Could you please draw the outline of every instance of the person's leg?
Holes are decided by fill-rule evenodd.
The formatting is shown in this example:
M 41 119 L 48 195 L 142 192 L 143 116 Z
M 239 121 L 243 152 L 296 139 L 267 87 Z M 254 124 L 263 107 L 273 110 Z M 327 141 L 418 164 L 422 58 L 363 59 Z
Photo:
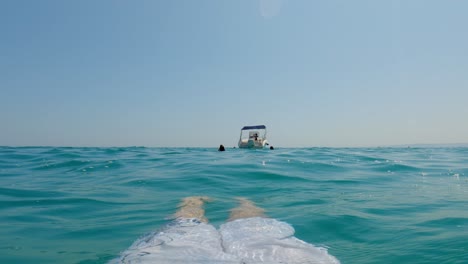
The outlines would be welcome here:
M 327 253 L 327 249 L 315 246 L 307 243 L 294 237 L 294 228 L 287 223 L 270 218 L 266 218 L 264 214 L 264 209 L 258 207 L 251 201 L 244 198 L 239 198 L 240 205 L 231 211 L 231 215 L 228 222 L 221 225 L 219 232 L 221 235 L 224 252 L 237 256 L 244 263 L 286 263 L 293 264 L 313 263 L 336 264 L 340 262 L 337 259 Z
M 265 213 L 264 215 L 265 210 L 261 208 L 256 206 L 253 202 L 245 198 L 236 198 L 239 202 L 239 206 L 237 207 L 232 209 L 228 221 L 232 221 L 238 219 L 244 218 L 259 217 L 265 217 Z
M 208 197 L 204 196 L 194 196 L 190 197 L 185 197 L 179 205 L 179 208 L 177 212 L 173 215 L 177 218 L 195 218 L 207 224 L 208 220 L 205 216 L 205 211 L 203 208 L 204 202 L 212 200 Z

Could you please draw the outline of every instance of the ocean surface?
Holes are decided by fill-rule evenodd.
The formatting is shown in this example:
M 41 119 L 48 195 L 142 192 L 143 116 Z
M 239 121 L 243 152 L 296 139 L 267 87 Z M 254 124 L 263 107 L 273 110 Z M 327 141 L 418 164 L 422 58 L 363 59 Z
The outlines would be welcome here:
M 203 195 L 212 197 L 213 201 L 205 205 L 206 215 L 212 225 L 219 226 L 228 218 L 230 209 L 237 205 L 235 197 L 247 197 L 265 210 L 268 216 L 289 223 L 295 228 L 297 237 L 311 244 L 328 248 L 329 253 L 344 263 L 468 263 L 468 148 L 445 147 L 419 148 L 279 148 L 273 150 L 228 149 L 219 153 L 216 148 L 64 148 L 42 147 L 0 147 L 0 263 L 105 263 L 114 258 L 141 236 L 162 227 L 169 222 L 181 199 L 188 196 Z

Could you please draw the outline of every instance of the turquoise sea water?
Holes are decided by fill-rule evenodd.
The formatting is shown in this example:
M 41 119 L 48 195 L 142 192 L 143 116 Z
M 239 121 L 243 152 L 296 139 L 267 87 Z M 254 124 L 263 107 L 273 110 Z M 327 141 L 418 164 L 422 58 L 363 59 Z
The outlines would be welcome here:
M 229 209 L 236 206 L 235 197 L 246 197 L 267 210 L 268 216 L 290 223 L 296 230 L 296 236 L 312 244 L 325 247 L 343 263 L 468 263 L 468 148 L 325 148 L 258 150 L 229 149 L 225 152 L 204 148 L 102 148 L 0 147 L 0 263 L 105 263 L 116 256 L 144 234 L 164 226 L 174 213 L 181 198 L 194 195 L 206 195 L 215 199 L 206 205 L 206 214 L 212 224 L 218 227 L 229 216 Z

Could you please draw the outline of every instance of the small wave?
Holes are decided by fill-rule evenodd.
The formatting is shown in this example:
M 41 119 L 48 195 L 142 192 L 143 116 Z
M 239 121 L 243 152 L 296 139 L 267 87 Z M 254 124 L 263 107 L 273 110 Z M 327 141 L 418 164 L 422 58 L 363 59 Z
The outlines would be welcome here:
M 43 164 L 34 168 L 31 169 L 34 170 L 39 170 L 37 171 L 54 169 L 66 168 L 70 171 L 71 170 L 76 170 L 76 169 L 84 167 L 90 164 L 90 161 L 80 160 L 67 160 L 69 161 L 64 161 L 53 163 L 55 162 L 47 162 L 47 161 Z
M 435 219 L 422 222 L 419 223 L 419 225 L 427 227 L 463 227 L 467 228 L 468 226 L 468 217 L 445 217 L 443 218 Z
M 10 188 L 0 187 L 0 195 L 16 198 L 34 198 L 53 197 L 57 197 L 62 195 L 63 193 L 60 192 L 47 190 L 48 191 L 33 190 Z
M 420 172 L 421 170 L 422 169 L 414 166 L 399 163 L 389 162 L 384 162 L 386 163 L 373 164 L 369 166 L 373 171 L 382 172 L 393 172 L 397 173 L 402 172 Z
M 116 204 L 113 202 L 109 202 L 101 200 L 88 198 L 57 198 L 53 199 L 49 198 L 45 199 L 46 198 L 40 198 L 36 199 L 23 199 L 14 201 L 0 202 L 0 207 L 5 208 L 12 208 L 36 206 L 42 206 L 65 205 L 69 206 L 72 205 L 92 205 L 94 206 L 99 205 L 103 205 Z

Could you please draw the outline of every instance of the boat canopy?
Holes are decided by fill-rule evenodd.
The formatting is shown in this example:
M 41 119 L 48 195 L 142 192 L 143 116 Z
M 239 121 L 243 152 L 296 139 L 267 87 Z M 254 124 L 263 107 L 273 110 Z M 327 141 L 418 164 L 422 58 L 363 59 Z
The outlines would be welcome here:
M 255 126 L 245 126 L 240 130 L 245 130 L 260 129 L 266 129 L 266 126 L 264 125 L 259 125 Z

